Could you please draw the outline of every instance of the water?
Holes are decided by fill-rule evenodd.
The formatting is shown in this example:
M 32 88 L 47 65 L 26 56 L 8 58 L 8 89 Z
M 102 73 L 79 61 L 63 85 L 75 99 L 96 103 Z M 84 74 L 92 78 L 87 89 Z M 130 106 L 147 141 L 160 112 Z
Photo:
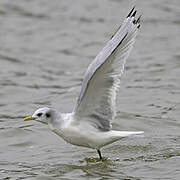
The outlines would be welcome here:
M 54 1 L 44 0 L 0 0 L 0 109 L 0 179 L 37 179 L 41 180 L 64 179 L 179 179 L 180 173 L 180 68 L 180 30 L 180 1 L 174 0 L 170 2 L 166 0 L 138 1 L 98 0 L 85 1 L 81 0 Z M 52 106 L 63 112 L 71 112 L 79 93 L 83 74 L 88 65 L 114 32 L 134 4 L 143 15 L 142 25 L 134 48 L 127 62 L 125 72 L 123 76 L 117 104 L 117 117 L 114 125 L 114 129 L 135 130 L 145 130 L 145 136 L 140 138 L 128 138 L 101 149 L 103 154 L 108 159 L 103 162 L 97 160 L 98 155 L 95 151 L 73 146 L 66 143 L 47 129 L 47 127 L 35 122 L 23 122 L 24 117 L 32 114 L 35 109 L 45 106 Z

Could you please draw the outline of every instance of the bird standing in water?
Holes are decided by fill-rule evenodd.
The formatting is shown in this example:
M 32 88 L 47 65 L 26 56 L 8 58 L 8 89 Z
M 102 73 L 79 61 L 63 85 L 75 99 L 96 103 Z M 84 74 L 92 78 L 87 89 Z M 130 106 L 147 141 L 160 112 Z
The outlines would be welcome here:
M 112 143 L 119 140 L 124 137 L 129 137 L 127 136 L 142 134 L 144 131 L 116 131 L 111 129 L 111 122 L 115 119 L 116 113 L 115 106 L 116 102 L 116 97 L 120 84 L 120 79 L 124 69 L 125 62 L 132 48 L 136 38 L 137 32 L 140 26 L 140 17 L 137 19 L 135 18 L 136 12 L 135 8 L 133 8 L 125 19 L 122 24 L 116 32 L 109 41 L 92 62 L 89 66 L 86 72 L 84 77 L 80 94 L 74 109 L 72 113 L 60 113 L 53 109 L 47 107 L 36 110 L 33 115 L 24 119 L 26 121 L 31 120 L 35 120 L 45 124 L 48 124 L 51 130 L 66 141 L 74 145 L 86 147 L 96 149 L 99 155 L 99 158 L 102 159 L 102 157 L 100 149 L 104 146 Z

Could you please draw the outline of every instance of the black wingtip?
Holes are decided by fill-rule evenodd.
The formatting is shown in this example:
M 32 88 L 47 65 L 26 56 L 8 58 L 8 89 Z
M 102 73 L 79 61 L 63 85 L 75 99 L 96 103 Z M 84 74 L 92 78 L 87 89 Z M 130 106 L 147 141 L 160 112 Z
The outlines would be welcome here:
M 140 23 L 140 21 L 142 14 L 138 17 L 138 18 L 136 22 L 136 23 Z
M 135 17 L 135 16 L 137 12 L 136 9 L 133 14 L 132 13 L 131 17 Z
M 134 24 L 138 23 L 137 22 L 134 18 L 133 23 Z
M 130 17 L 135 8 L 135 6 L 134 6 L 127 16 L 127 18 Z
M 139 29 L 140 28 L 140 24 L 136 27 Z

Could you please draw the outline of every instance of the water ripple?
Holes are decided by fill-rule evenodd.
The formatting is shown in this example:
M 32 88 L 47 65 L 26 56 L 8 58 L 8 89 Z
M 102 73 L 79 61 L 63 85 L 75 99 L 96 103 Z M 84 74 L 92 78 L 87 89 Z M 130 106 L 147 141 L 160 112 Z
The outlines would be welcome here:
M 0 54 L 0 59 L 3 60 L 10 61 L 8 62 L 15 63 L 23 63 L 21 60 L 15 57 L 11 57 L 7 55 L 4 55 Z

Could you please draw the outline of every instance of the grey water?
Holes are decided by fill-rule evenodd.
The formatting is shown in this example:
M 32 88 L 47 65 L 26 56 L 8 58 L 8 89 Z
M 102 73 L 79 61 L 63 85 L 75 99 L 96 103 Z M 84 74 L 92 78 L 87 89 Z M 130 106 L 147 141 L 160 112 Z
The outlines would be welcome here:
M 119 0 L 93 0 L 89 1 L 81 0 L 68 0 L 64 1 L 54 0 L 0 0 L 0 179 L 11 179 L 15 180 L 24 179 L 50 180 L 55 179 L 94 179 L 98 180 L 113 179 L 180 179 L 180 0 L 127 1 Z M 84 72 L 93 59 L 113 34 L 129 11 L 135 4 L 139 14 L 143 14 L 141 25 L 135 45 L 127 61 L 121 84 L 121 88 L 117 97 L 117 116 L 113 125 L 114 129 L 123 130 L 141 130 L 145 132 L 144 136 L 127 138 L 103 148 L 101 153 L 108 159 L 102 162 L 97 160 L 98 154 L 93 150 L 74 146 L 66 143 L 53 133 L 45 126 L 36 122 L 24 122 L 22 118 L 32 114 L 38 107 L 49 106 L 56 108 L 62 112 L 71 112 L 79 94 Z

